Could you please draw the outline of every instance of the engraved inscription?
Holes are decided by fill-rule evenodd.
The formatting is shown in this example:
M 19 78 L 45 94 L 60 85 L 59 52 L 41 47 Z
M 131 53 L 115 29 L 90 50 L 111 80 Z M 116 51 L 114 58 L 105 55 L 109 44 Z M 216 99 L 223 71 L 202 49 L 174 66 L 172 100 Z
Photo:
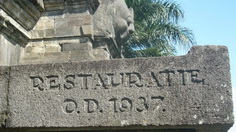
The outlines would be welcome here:
M 85 106 L 87 110 L 87 113 L 93 113 L 97 111 L 99 107 L 99 104 L 97 100 L 93 99 L 84 99 L 85 103 Z
M 115 113 L 120 112 L 131 111 L 133 107 L 133 103 L 131 99 L 127 98 L 122 98 L 119 103 L 117 98 L 112 98 L 108 100 L 111 102 L 112 102 L 112 103 L 114 110 Z
M 157 110 L 161 107 L 163 100 L 164 102 L 164 97 L 162 96 L 153 96 L 149 97 L 145 97 L 131 98 L 126 97 L 122 98 L 118 98 L 114 97 L 106 100 L 106 99 L 102 100 L 94 99 L 91 98 L 87 99 L 83 99 L 83 101 L 77 101 L 73 99 L 65 99 L 65 100 L 62 105 L 62 111 L 67 114 L 74 114 L 72 113 L 78 114 L 89 113 L 87 114 L 98 113 L 102 113 L 107 112 L 103 110 L 109 110 L 108 112 L 120 113 L 127 112 L 131 112 L 135 111 L 140 113 L 145 111 L 149 112 Z M 83 108 L 78 108 L 79 105 L 77 104 L 81 103 Z M 104 106 L 108 107 L 110 108 L 103 108 Z
M 142 111 L 150 109 L 149 108 L 149 104 L 147 103 L 147 99 L 144 97 L 139 97 L 138 100 L 139 104 L 138 102 L 138 107 L 135 109 L 139 112 L 143 112 Z
M 173 74 L 175 74 L 175 71 L 171 70 L 163 70 L 165 71 L 155 72 L 151 72 L 152 77 L 153 77 L 156 82 L 157 86 L 161 87 L 166 86 L 171 86 L 173 77 Z
M 65 81 L 64 88 L 70 90 L 68 89 L 73 89 L 75 86 L 75 75 L 68 75 L 65 77 Z
M 195 84 L 200 84 L 204 85 L 205 83 L 205 79 L 200 79 L 199 76 L 199 72 L 201 71 L 197 70 L 178 70 L 178 71 L 182 76 L 182 85 Z
M 30 77 L 32 81 L 33 87 L 38 89 L 39 91 L 43 91 L 44 90 L 43 85 L 44 81 L 42 77 L 38 76 L 32 76 Z
M 59 77 L 56 75 L 49 75 L 51 76 L 47 76 L 47 77 L 49 81 L 49 89 L 60 89 Z
M 63 102 L 62 109 L 64 113 L 69 113 L 67 114 L 74 112 L 77 108 L 77 104 L 74 100 L 70 99 L 67 99 Z
M 143 87 L 142 81 L 141 83 L 142 78 L 141 74 L 140 74 L 136 72 L 132 73 L 127 73 L 127 74 L 129 78 L 129 87 L 133 87 L 133 85 L 137 87 Z
M 128 98 L 122 98 L 121 100 L 121 104 L 120 111 L 123 112 L 127 111 L 131 111 L 133 106 L 132 100 Z
M 88 89 L 89 87 L 89 83 L 87 83 L 91 80 L 92 74 L 81 74 L 77 75 L 79 78 L 82 78 L 81 87 L 81 89 Z
M 31 82 L 34 89 L 35 90 L 43 91 L 48 90 L 70 90 L 74 89 L 89 90 L 94 90 L 105 89 L 103 90 L 114 88 L 132 88 L 155 87 L 170 87 L 174 85 L 205 85 L 206 79 L 201 76 L 201 71 L 196 69 L 192 70 L 176 70 L 166 69 L 168 70 L 156 71 L 152 71 L 148 73 L 144 73 L 142 74 L 137 72 L 117 73 L 105 73 L 83 74 L 70 74 L 63 76 L 57 75 L 41 76 L 35 75 L 37 76 L 30 76 Z

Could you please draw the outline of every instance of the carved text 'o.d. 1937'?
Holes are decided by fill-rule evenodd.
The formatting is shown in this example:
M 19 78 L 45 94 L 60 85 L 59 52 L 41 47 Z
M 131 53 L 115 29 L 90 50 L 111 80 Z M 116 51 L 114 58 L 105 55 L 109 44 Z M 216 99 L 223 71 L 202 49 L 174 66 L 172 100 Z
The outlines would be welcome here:
M 147 111 L 152 112 L 150 111 L 160 110 L 164 112 L 167 111 L 163 108 L 160 108 L 162 104 L 161 104 L 164 99 L 164 97 L 162 96 L 155 96 L 145 97 L 141 96 L 137 98 L 124 97 L 120 99 L 113 97 L 106 100 L 106 99 L 101 100 L 88 98 L 86 99 L 78 100 L 80 101 L 73 99 L 65 99 L 63 103 L 62 104 L 62 111 L 66 114 L 73 114 L 94 113 L 115 112 L 113 113 L 134 112 L 142 112 Z M 110 107 L 108 109 L 109 111 L 104 111 L 104 110 L 103 106 L 105 106 Z M 107 105 L 100 105 L 103 104 L 108 104 L 108 106 Z M 107 110 L 107 108 L 105 109 L 106 110 Z M 80 106 L 79 104 L 80 102 Z

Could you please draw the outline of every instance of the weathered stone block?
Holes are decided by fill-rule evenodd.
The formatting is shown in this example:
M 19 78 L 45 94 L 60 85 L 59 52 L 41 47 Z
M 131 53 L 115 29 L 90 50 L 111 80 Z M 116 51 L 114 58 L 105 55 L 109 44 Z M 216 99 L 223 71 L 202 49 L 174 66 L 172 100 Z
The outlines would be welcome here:
M 102 48 L 97 48 L 99 49 L 94 49 L 93 51 L 93 55 L 95 58 L 95 60 L 109 60 L 110 59 L 110 55 L 109 54 L 106 50 Z
M 29 0 L 19 0 L 21 1 L 17 0 L 19 1 L 13 1 L 15 2 L 23 9 L 21 10 L 25 10 L 21 12 L 24 13 L 28 13 L 33 19 L 37 21 L 40 17 L 41 15 L 40 11 L 35 7 L 37 6 L 34 6 L 34 2 L 31 3 Z M 38 5 L 37 3 L 36 5 Z
M 30 0 L 1 0 L 0 4 L 1 8 L 3 8 L 7 13 L 8 14 L 24 27 L 24 28 L 28 30 L 32 29 L 35 24 L 39 18 L 40 16 L 40 12 L 34 4 L 33 4 L 34 2 Z
M 74 26 L 74 30 L 73 28 L 74 32 L 74 35 L 77 36 L 82 36 L 82 31 L 80 26 Z
M 44 53 L 24 53 L 24 58 L 23 56 L 19 63 L 22 64 L 35 64 L 36 63 L 37 64 L 41 62 L 42 62 L 43 57 Z
M 40 53 L 45 53 L 45 46 L 40 42 L 35 42 L 35 45 L 38 44 L 37 46 L 32 45 L 28 45 L 24 50 L 24 53 L 27 54 L 32 54 L 37 53 L 35 54 Z
M 51 53 L 45 53 L 43 59 L 44 60 L 40 63 L 60 63 L 67 62 L 70 55 L 70 52 L 53 52 Z
M 8 111 L 7 113 L 8 108 L 7 106 L 8 104 L 7 99 L 8 101 L 7 96 L 8 92 L 7 88 L 8 90 L 9 78 L 9 67 L 0 67 L 0 94 L 1 92 L 0 97 L 0 127 L 6 126 L 5 125 L 5 123 L 8 116 Z
M 55 25 L 56 35 L 57 37 L 72 36 L 79 36 L 83 35 L 81 33 L 82 30 L 80 28 L 83 24 L 84 26 L 84 22 L 83 18 L 86 16 L 81 15 L 77 17 L 68 17 L 67 19 L 61 18 L 56 19 L 55 21 Z M 91 33 L 93 31 L 90 31 L 90 35 Z M 89 28 L 84 27 L 87 29 Z M 90 24 L 92 24 L 91 22 Z
M 69 57 L 69 60 L 72 62 L 80 61 L 81 62 L 89 60 L 93 60 L 92 61 L 94 60 L 94 56 L 93 56 L 92 52 L 87 52 L 84 50 L 78 50 L 76 51 L 71 51 L 71 53 Z
M 83 18 L 84 23 L 83 21 L 84 25 L 92 25 L 93 21 L 92 16 L 90 15 L 85 15 Z
M 6 35 L 2 35 L 0 32 L 0 66 L 4 66 L 15 65 L 19 62 L 20 56 L 19 56 L 22 50 L 22 47 L 16 43 L 11 41 L 10 40 Z
M 44 30 L 33 30 L 29 33 L 31 33 L 31 37 L 35 39 L 39 38 L 43 38 L 44 36 Z
M 48 44 L 50 45 L 45 45 L 45 51 L 46 53 L 57 52 L 61 52 L 61 47 L 57 44 L 58 45 L 54 44 Z
M 50 11 L 51 10 L 63 10 L 65 7 L 64 8 L 65 0 L 46 0 L 44 1 L 44 5 L 46 9 L 46 10 Z
M 45 128 L 86 129 L 90 130 L 98 128 L 103 128 L 134 129 L 146 129 L 167 129 L 179 129 L 183 128 L 194 129 L 198 131 L 211 127 L 216 132 L 219 128 L 226 132 L 233 124 L 233 109 L 228 52 L 226 47 L 220 46 L 195 46 L 186 56 L 174 57 L 146 58 L 88 62 L 76 63 L 47 64 L 35 65 L 11 66 L 9 90 L 9 102 L 10 118 L 9 116 L 7 127 L 15 127 L 34 128 L 41 127 Z
M 37 2 L 36 6 L 40 11 L 44 11 L 45 10 L 44 7 L 44 1 L 42 0 L 37 0 Z
M 50 29 L 54 29 L 54 19 L 40 19 L 37 23 L 34 28 L 34 30 L 41 30 Z
M 51 38 L 55 37 L 55 30 L 53 29 L 47 29 L 45 30 L 44 31 L 44 38 Z
M 56 31 L 55 36 L 59 37 L 68 36 L 73 36 L 74 32 L 73 34 L 74 28 L 74 27 L 70 25 L 69 24 L 67 20 L 62 19 L 59 19 L 55 20 L 55 29 Z
M 7 0 L 1 0 L 0 3 L 1 4 L 3 5 Z
M 62 51 L 70 51 L 83 50 L 88 52 L 92 52 L 92 44 L 90 43 L 69 43 L 67 44 L 63 44 L 61 45 L 62 49 Z
M 93 34 L 93 29 L 92 25 L 83 25 L 82 27 L 81 25 L 83 35 L 88 36 L 92 36 Z

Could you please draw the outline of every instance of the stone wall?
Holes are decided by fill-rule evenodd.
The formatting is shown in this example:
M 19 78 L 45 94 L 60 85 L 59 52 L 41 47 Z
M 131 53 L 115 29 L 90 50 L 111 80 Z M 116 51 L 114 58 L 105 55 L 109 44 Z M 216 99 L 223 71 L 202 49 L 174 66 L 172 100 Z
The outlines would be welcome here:
M 21 64 L 40 63 L 64 62 L 71 61 L 81 61 L 98 59 L 99 58 L 94 56 L 92 43 L 93 39 L 93 14 L 97 8 L 99 4 L 98 2 L 91 0 L 90 2 L 83 0 L 72 1 L 70 0 L 63 0 L 55 1 L 45 0 L 44 3 L 45 11 L 42 13 L 40 18 L 32 30 L 30 31 L 31 35 L 31 39 L 28 44 L 26 48 L 22 59 L 20 62 Z M 104 58 L 102 59 L 110 59 L 108 57 Z
M 15 20 L 27 30 L 29 30 L 33 28 L 36 22 L 37 22 L 41 15 L 40 10 L 39 11 L 40 5 L 36 2 L 30 2 L 30 0 L 1 0 L 0 3 L 0 8 L 2 9 L 10 15 Z
M 19 64 L 20 59 L 25 47 L 28 43 L 30 38 L 30 35 L 28 30 L 32 29 L 35 24 L 40 16 L 40 12 L 38 10 L 35 5 L 24 0 L 20 1 L 8 0 L 1 0 L 0 3 L 0 35 L 1 39 L 0 44 L 1 49 L 0 50 L 0 65 L 14 65 Z
M 29 36 L 28 32 L 16 21 L 3 10 L 0 7 L 0 65 L 14 65 L 19 64 L 20 56 L 25 46 L 28 42 Z
M 23 49 L 24 48 L 20 46 L 20 45 L 15 42 L 11 40 L 3 34 L 0 33 L 0 43 L 1 41 L 0 46 L 0 65 L 6 65 L 4 66 L 13 65 L 17 65 L 20 59 L 20 54 L 22 53 Z
M 0 20 L 1 24 L 0 32 L 6 36 L 10 42 L 15 42 L 10 45 L 18 45 L 20 52 L 15 52 L 20 59 L 16 59 L 14 64 L 27 64 L 50 63 L 74 61 L 97 60 L 108 60 L 114 58 L 122 58 L 121 48 L 118 44 L 115 38 L 114 24 L 116 15 L 115 13 L 116 3 L 124 3 L 124 0 L 107 1 L 105 0 L 100 1 L 98 0 L 24 0 L 19 1 L 17 0 L 3 0 L 0 4 Z M 1 49 L 12 54 L 11 49 Z M 8 45 L 11 43 L 6 43 L 2 40 L 1 45 Z M 11 65 L 8 63 L 2 62 L 2 65 Z M 124 9 L 128 9 L 126 5 L 122 4 Z M 8 62 L 12 59 L 8 57 Z M 58 62 L 57 58 L 61 58 Z

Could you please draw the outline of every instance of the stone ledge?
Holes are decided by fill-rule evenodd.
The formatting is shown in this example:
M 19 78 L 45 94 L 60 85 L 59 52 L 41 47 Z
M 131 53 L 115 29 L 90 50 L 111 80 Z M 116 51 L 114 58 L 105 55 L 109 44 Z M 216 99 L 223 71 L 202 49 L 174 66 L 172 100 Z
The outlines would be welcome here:
M 24 128 L 34 130 L 57 130 L 62 127 L 65 130 L 93 130 L 111 128 L 117 128 L 118 130 L 135 129 L 192 129 L 201 132 L 207 131 L 212 132 L 225 132 L 234 124 L 232 96 L 232 89 L 230 79 L 230 71 L 228 53 L 227 48 L 223 46 L 195 46 L 186 56 L 172 57 L 145 58 L 113 60 L 105 61 L 82 62 L 30 65 L 11 66 L 8 98 L 9 102 L 8 106 L 10 115 L 7 120 L 6 124 L 6 128 Z

